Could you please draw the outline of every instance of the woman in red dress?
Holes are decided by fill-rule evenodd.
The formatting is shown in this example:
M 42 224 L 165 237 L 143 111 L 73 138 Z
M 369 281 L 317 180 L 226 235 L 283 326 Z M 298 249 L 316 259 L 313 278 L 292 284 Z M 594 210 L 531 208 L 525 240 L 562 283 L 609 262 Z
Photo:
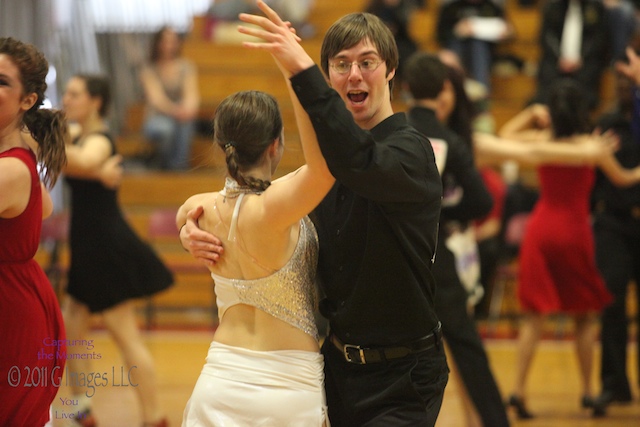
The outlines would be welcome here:
M 64 137 L 66 130 L 62 113 L 39 108 L 43 104 L 48 64 L 44 56 L 33 46 L 11 38 L 0 38 L 0 275 L 0 335 L 2 342 L 0 357 L 0 426 L 25 427 L 42 426 L 49 420 L 49 409 L 61 382 L 64 366 L 65 336 L 62 318 L 57 299 L 45 274 L 33 258 L 38 248 L 42 219 L 53 211 L 52 201 L 40 181 L 36 168 L 37 160 L 45 166 L 44 183 L 53 185 L 65 161 Z
M 519 332 L 519 345 L 516 383 L 508 404 L 516 409 L 519 418 L 533 418 L 524 403 L 525 383 L 535 350 L 541 336 L 545 318 L 551 313 L 571 314 L 575 322 L 575 336 L 582 388 L 582 407 L 595 409 L 591 387 L 593 349 L 598 333 L 597 316 L 612 299 L 596 267 L 594 243 L 590 220 L 590 196 L 595 177 L 594 165 L 598 167 L 618 185 L 631 185 L 640 181 L 640 169 L 627 170 L 620 167 L 612 153 L 598 158 L 594 164 L 580 164 L 569 160 L 538 166 L 540 197 L 528 221 L 519 257 L 518 297 L 524 316 Z M 499 135 L 506 138 L 534 141 L 556 140 L 560 144 L 580 144 L 589 130 L 588 114 L 580 90 L 573 82 L 566 80 L 555 85 L 548 106 L 534 105 L 526 109 L 504 125 Z

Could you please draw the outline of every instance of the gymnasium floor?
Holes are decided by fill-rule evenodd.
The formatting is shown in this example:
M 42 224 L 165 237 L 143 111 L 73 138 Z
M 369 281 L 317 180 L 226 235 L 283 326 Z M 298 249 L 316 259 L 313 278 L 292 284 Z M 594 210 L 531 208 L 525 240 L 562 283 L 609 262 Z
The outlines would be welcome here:
M 592 419 L 589 412 L 579 408 L 580 395 L 576 362 L 573 350 L 573 342 L 565 337 L 552 337 L 544 340 L 541 344 L 533 364 L 528 388 L 530 409 L 538 416 L 534 420 L 517 421 L 511 413 L 514 427 L 621 427 L 640 426 L 640 405 L 637 387 L 634 391 L 636 399 L 631 405 L 610 406 L 607 418 Z M 147 343 L 155 359 L 157 370 L 160 405 L 172 426 L 180 426 L 183 408 L 190 395 L 204 361 L 212 335 L 212 328 L 203 327 L 189 330 L 158 330 L 145 333 Z M 101 427 L 127 427 L 141 425 L 140 415 L 133 386 L 129 385 L 127 373 L 113 343 L 105 332 L 98 327 L 91 336 L 94 340 L 94 351 L 103 357 L 99 360 L 94 360 L 92 367 L 92 372 L 106 372 L 111 382 L 107 387 L 96 387 L 92 400 L 95 414 Z M 515 340 L 505 333 L 505 338 L 487 338 L 485 342 L 496 378 L 504 396 L 508 392 L 513 381 L 515 362 Z M 437 427 L 465 427 L 456 381 L 449 381 Z M 63 418 L 74 412 L 73 405 L 61 401 L 71 397 L 70 392 L 63 384 L 54 405 L 54 427 L 70 426 Z M 628 365 L 633 379 L 638 379 L 637 367 L 632 363 L 633 357 Z M 638 352 L 637 346 L 630 344 L 633 356 Z M 593 384 L 598 384 L 595 370 Z M 596 353 L 596 365 L 600 354 Z

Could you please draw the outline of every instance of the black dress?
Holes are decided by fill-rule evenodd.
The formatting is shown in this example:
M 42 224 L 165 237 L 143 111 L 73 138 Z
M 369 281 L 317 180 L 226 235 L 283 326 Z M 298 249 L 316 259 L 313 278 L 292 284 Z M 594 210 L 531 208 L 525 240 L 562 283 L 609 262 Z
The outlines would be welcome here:
M 151 247 L 139 238 L 125 220 L 117 201 L 117 191 L 106 188 L 98 181 L 67 177 L 66 181 L 71 189 L 71 212 L 70 235 L 71 261 L 68 279 L 67 292 L 77 300 L 87 305 L 92 313 L 103 311 L 129 299 L 148 296 L 168 288 L 173 282 L 173 275 L 162 262 Z M 111 144 L 113 154 L 116 146 L 112 138 L 105 134 Z

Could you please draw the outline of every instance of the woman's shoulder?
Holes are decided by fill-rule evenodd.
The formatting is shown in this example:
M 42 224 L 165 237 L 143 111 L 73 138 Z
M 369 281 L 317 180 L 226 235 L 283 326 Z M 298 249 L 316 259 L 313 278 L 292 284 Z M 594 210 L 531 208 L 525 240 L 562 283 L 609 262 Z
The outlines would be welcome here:
M 0 212 L 7 208 L 13 208 L 14 202 L 19 194 L 29 194 L 29 187 L 31 186 L 32 172 L 31 168 L 35 168 L 35 163 L 29 166 L 27 158 L 28 151 L 24 149 L 16 149 L 4 156 L 0 156 L 0 170 L 2 170 L 2 174 L 0 174 L 0 202 Z
M 35 163 L 33 153 L 26 149 L 20 148 L 10 150 L 10 152 L 0 153 L 0 163 L 2 171 L 2 181 L 9 182 L 29 177 L 30 179 L 30 169 L 31 163 Z
M 9 160 L 13 163 L 15 161 L 22 163 L 35 163 L 36 155 L 33 150 L 26 146 L 21 147 L 13 147 L 6 150 L 7 151 L 0 152 L 0 160 Z
M 195 208 L 199 206 L 206 208 L 209 202 L 213 202 L 216 198 L 220 192 L 215 192 L 199 193 L 191 196 L 186 200 L 183 206 L 190 208 Z

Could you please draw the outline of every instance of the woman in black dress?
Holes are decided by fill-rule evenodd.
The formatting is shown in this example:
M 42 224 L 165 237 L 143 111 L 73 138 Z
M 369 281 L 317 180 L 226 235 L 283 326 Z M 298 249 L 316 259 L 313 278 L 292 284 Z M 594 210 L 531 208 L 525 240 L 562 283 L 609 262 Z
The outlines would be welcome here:
M 78 125 L 71 145 L 67 146 L 68 165 L 65 169 L 66 180 L 71 189 L 71 220 L 70 237 L 71 259 L 67 291 L 69 295 L 63 310 L 69 343 L 67 352 L 88 355 L 101 353 L 85 345 L 80 346 L 73 343 L 85 343 L 88 335 L 91 315 L 95 313 L 102 314 L 105 325 L 119 348 L 132 382 L 140 400 L 144 426 L 165 426 L 167 421 L 160 417 L 157 401 L 155 372 L 151 355 L 143 342 L 136 320 L 133 299 L 151 295 L 169 287 L 173 281 L 172 275 L 149 246 L 142 242 L 126 222 L 118 204 L 116 192 L 91 178 L 115 152 L 114 142 L 108 131 L 105 119 L 109 103 L 109 83 L 103 76 L 79 75 L 69 79 L 63 100 L 63 105 L 68 119 Z M 73 399 L 78 401 L 78 411 L 85 414 L 85 425 L 96 425 L 89 404 L 93 392 L 80 381 L 71 381 Z M 89 365 L 91 359 L 68 357 L 69 378 L 74 379 L 73 375 L 92 372 Z

